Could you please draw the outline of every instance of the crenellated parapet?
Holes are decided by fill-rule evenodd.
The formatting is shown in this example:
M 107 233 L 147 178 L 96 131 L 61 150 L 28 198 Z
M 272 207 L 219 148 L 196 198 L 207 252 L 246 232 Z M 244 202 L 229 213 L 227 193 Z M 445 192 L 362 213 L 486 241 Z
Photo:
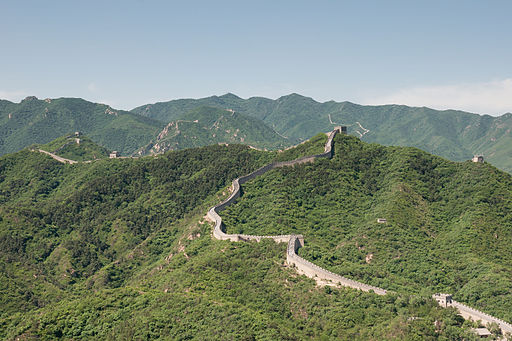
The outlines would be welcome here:
M 256 236 L 237 234 L 226 234 L 223 228 L 222 218 L 220 217 L 218 213 L 235 202 L 240 196 L 240 185 L 245 183 L 273 169 L 283 167 L 296 165 L 311 162 L 318 158 L 332 157 L 332 146 L 335 135 L 341 131 L 335 128 L 328 136 L 328 139 L 324 147 L 324 153 L 316 155 L 303 157 L 295 160 L 278 162 L 268 164 L 258 169 L 251 173 L 233 180 L 231 188 L 232 189 L 231 194 L 227 199 L 210 209 L 207 215 L 215 224 L 213 235 L 216 239 L 236 241 L 245 240 L 260 240 L 264 238 L 278 240 L 284 242 L 288 242 L 290 236 L 286 239 L 282 236 Z
M 381 288 L 369 285 L 353 280 L 344 277 L 334 273 L 304 259 L 297 254 L 297 250 L 303 245 L 303 241 L 300 240 L 298 235 L 292 235 L 289 241 L 287 249 L 287 263 L 296 267 L 299 273 L 303 274 L 311 278 L 318 279 L 325 282 L 329 282 L 334 285 L 346 286 L 368 292 L 372 291 L 379 295 L 384 295 L 388 292 Z
M 510 333 L 512 334 L 512 324 L 506 322 L 481 311 L 477 310 L 457 301 L 453 300 L 451 294 L 434 294 L 432 297 L 436 300 L 439 305 L 443 307 L 452 307 L 456 308 L 461 316 L 465 319 L 470 319 L 474 321 L 481 321 L 484 325 L 492 323 L 496 323 L 501 329 L 503 334 Z

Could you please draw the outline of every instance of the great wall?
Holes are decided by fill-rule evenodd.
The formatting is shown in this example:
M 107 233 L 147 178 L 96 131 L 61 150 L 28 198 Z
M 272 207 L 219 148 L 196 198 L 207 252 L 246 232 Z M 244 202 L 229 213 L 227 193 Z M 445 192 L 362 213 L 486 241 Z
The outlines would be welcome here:
M 38 152 L 43 153 L 62 163 L 66 163 L 73 164 L 80 162 L 78 161 L 72 160 L 61 157 L 55 154 L 41 149 L 37 149 Z M 37 150 L 32 150 L 35 151 Z
M 342 132 L 342 128 L 338 127 L 328 134 L 328 139 L 324 148 L 324 153 L 316 155 L 303 157 L 292 161 L 277 162 L 268 164 L 247 175 L 238 178 L 232 181 L 230 196 L 225 200 L 211 208 L 207 213 L 207 217 L 214 222 L 213 237 L 220 240 L 228 240 L 233 242 L 246 241 L 255 241 L 259 242 L 263 239 L 271 239 L 278 243 L 284 242 L 287 243 L 286 255 L 286 262 L 296 268 L 297 272 L 315 280 L 320 285 L 345 286 L 381 295 L 388 293 L 385 289 L 369 285 L 350 279 L 344 277 L 327 270 L 304 259 L 297 254 L 297 250 L 304 245 L 304 237 L 301 235 L 283 235 L 269 236 L 261 235 L 229 234 L 225 233 L 225 227 L 219 214 L 224 209 L 235 202 L 240 196 L 241 185 L 252 179 L 273 169 L 288 166 L 292 166 L 305 163 L 312 162 L 318 158 L 332 158 L 333 152 L 333 141 L 336 134 Z M 463 318 L 475 321 L 480 321 L 484 325 L 495 323 L 500 327 L 503 334 L 512 334 L 512 324 L 506 322 L 490 315 L 453 300 L 449 294 L 435 294 L 431 297 L 436 300 L 440 306 L 447 307 L 455 307 Z
M 287 263 L 296 267 L 300 273 L 323 282 L 328 285 L 331 283 L 334 285 L 338 284 L 355 288 L 365 291 L 372 291 L 380 295 L 386 294 L 386 290 L 355 281 L 335 274 L 308 261 L 299 256 L 296 251 L 302 246 L 304 240 L 302 235 L 289 235 L 263 236 L 239 234 L 226 234 L 222 229 L 223 226 L 222 219 L 218 213 L 228 206 L 234 203 L 240 196 L 240 185 L 245 183 L 250 180 L 271 170 L 277 168 L 311 162 L 318 158 L 332 158 L 332 147 L 334 136 L 341 131 L 341 127 L 332 131 L 329 135 L 324 148 L 324 153 L 300 158 L 295 160 L 272 163 L 266 165 L 249 174 L 233 180 L 231 188 L 231 195 L 224 201 L 209 210 L 208 217 L 216 223 L 212 235 L 217 239 L 235 241 L 245 241 L 267 239 L 271 239 L 277 242 L 283 242 L 288 243 L 287 252 Z
M 213 237 L 220 240 L 228 240 L 234 242 L 254 240 L 258 242 L 264 239 L 271 239 L 278 243 L 287 242 L 286 262 L 296 268 L 297 272 L 315 280 L 319 285 L 344 286 L 381 295 L 388 294 L 387 290 L 343 277 L 308 261 L 298 255 L 297 250 L 304 245 L 304 237 L 300 235 L 278 235 L 274 236 L 235 234 L 226 234 L 223 230 L 224 225 L 222 219 L 218 213 L 235 202 L 240 196 L 241 185 L 273 169 L 283 167 L 312 162 L 319 158 L 332 158 L 334 137 L 339 133 L 347 131 L 338 126 L 329 134 L 324 149 L 324 153 L 299 158 L 295 160 L 271 163 L 266 165 L 247 175 L 235 179 L 232 183 L 230 196 L 225 200 L 211 208 L 207 213 L 207 217 L 214 222 Z M 512 335 L 512 324 L 456 301 L 448 294 L 435 294 L 431 297 L 442 307 L 454 307 L 463 318 L 481 322 L 485 325 L 494 323 L 499 326 L 503 334 Z M 93 161 L 77 161 L 63 158 L 45 150 L 32 150 L 45 154 L 62 163 L 72 164 L 77 163 L 88 163 Z

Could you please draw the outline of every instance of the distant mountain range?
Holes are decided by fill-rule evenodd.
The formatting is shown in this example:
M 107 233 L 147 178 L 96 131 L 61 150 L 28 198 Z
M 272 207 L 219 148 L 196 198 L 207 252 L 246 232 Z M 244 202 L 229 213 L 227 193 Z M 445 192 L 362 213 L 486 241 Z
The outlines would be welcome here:
M 231 94 L 216 96 L 199 99 L 182 99 L 146 105 L 133 109 L 131 112 L 165 122 L 176 119 L 182 113 L 200 106 L 209 106 L 230 109 L 261 120 L 282 135 L 287 137 L 292 145 L 309 138 L 319 131 L 328 131 L 337 125 L 348 125 L 348 133 L 355 135 L 368 142 L 375 142 L 387 145 L 413 146 L 455 161 L 470 159 L 474 154 L 483 154 L 486 160 L 505 171 L 512 172 L 512 114 L 508 113 L 498 117 L 479 115 L 461 111 L 451 110 L 439 111 L 424 107 L 411 107 L 400 105 L 365 106 L 347 102 L 330 102 L 320 103 L 310 98 L 295 94 L 281 97 L 275 100 L 259 97 L 243 99 Z
M 349 133 L 369 142 L 375 142 L 388 145 L 413 146 L 455 161 L 467 160 L 475 154 L 484 154 L 485 160 L 502 169 L 512 173 L 512 114 L 508 113 L 498 117 L 480 115 L 454 110 L 439 111 L 423 107 L 419 108 L 399 105 L 365 106 L 347 102 L 317 102 L 313 99 L 296 94 L 291 94 L 274 100 L 262 97 L 240 98 L 232 93 L 221 96 L 215 96 L 199 99 L 183 99 L 144 105 L 134 109 L 129 112 L 113 109 L 107 105 L 88 102 L 84 100 L 67 98 L 42 100 L 30 97 L 18 104 L 0 100 L 0 154 L 16 151 L 35 143 L 47 143 L 60 136 L 76 131 L 84 132 L 95 141 L 111 150 L 117 150 L 126 155 L 135 153 L 142 154 L 220 143 L 245 143 L 258 148 L 275 149 L 294 145 L 308 139 L 319 131 L 330 131 L 333 126 L 346 125 Z
M 183 115 L 179 115 L 180 119 L 174 120 L 169 123 L 165 127 L 153 141 L 139 151 L 140 155 L 161 153 L 170 150 L 175 150 L 194 147 L 198 147 L 218 143 L 233 143 L 246 144 L 268 149 L 277 149 L 289 146 L 291 141 L 281 136 L 259 119 L 239 113 L 229 109 L 223 109 L 205 106 L 201 106 L 190 111 Z
M 34 97 L 28 97 L 18 104 L 7 101 L 0 100 L 0 154 L 11 153 L 22 149 L 32 144 L 44 144 L 64 135 L 68 135 L 77 131 L 84 133 L 96 142 L 111 150 L 117 150 L 124 154 L 129 154 L 149 142 L 165 125 L 159 121 L 125 111 L 114 109 L 107 105 L 103 104 L 92 103 L 78 98 L 65 98 L 40 100 Z

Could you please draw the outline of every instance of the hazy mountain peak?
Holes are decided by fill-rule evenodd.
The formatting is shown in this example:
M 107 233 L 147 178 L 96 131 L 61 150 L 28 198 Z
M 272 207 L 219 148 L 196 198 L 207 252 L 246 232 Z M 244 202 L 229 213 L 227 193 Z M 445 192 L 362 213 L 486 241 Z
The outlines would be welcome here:
M 302 94 L 294 93 L 290 93 L 290 94 L 283 96 L 280 97 L 276 100 L 280 101 L 289 100 L 291 99 L 296 100 L 298 99 L 303 100 L 307 100 L 311 101 L 316 102 L 313 98 L 301 95 Z
M 234 99 L 239 100 L 243 99 L 238 96 L 230 92 L 227 93 L 221 96 L 219 96 L 219 98 L 226 99 L 226 100 L 229 99 Z

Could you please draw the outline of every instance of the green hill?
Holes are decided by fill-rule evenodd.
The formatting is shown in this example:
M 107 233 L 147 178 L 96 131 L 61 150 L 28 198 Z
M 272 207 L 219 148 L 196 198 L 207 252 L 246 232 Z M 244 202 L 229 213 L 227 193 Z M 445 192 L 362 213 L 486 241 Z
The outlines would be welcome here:
M 76 133 L 58 138 L 47 144 L 35 147 L 49 152 L 70 160 L 81 161 L 95 160 L 109 157 L 109 150 L 97 144 L 85 135 Z
M 499 117 L 483 116 L 455 110 L 439 111 L 427 108 L 410 107 L 399 105 L 365 106 L 347 102 L 331 102 L 319 103 L 310 98 L 295 94 L 288 95 L 274 100 L 258 97 L 242 99 L 232 94 L 199 99 L 185 99 L 145 105 L 132 110 L 132 112 L 166 122 L 176 119 L 183 113 L 197 107 L 206 105 L 226 109 L 230 109 L 259 119 L 289 139 L 292 144 L 305 140 L 320 131 L 328 131 L 337 125 L 347 125 L 349 134 L 361 137 L 364 141 L 390 145 L 413 146 L 437 155 L 456 161 L 466 160 L 479 153 L 483 153 L 488 161 L 502 169 L 512 173 L 512 114 L 508 113 Z
M 467 160 L 475 154 L 484 154 L 486 160 L 505 171 L 512 172 L 512 114 L 506 114 L 499 117 L 484 116 L 453 110 L 439 111 L 427 108 L 417 108 L 398 105 L 364 106 L 346 102 L 337 103 L 333 101 L 320 103 L 296 93 L 273 100 L 259 97 L 243 99 L 231 94 L 200 99 L 184 99 L 145 105 L 128 112 L 113 109 L 107 105 L 88 102 L 81 99 L 65 98 L 40 100 L 30 96 L 18 104 L 0 100 L 0 155 L 16 151 L 35 143 L 47 143 L 69 132 L 81 131 L 108 149 L 120 151 L 124 155 L 129 155 L 137 151 L 142 154 L 172 149 L 179 149 L 219 143 L 243 143 L 266 149 L 280 148 L 296 144 L 309 138 L 319 131 L 328 131 L 337 125 L 346 125 L 350 134 L 360 137 L 365 141 L 390 145 L 413 146 L 455 161 Z M 205 126 L 210 129 L 199 129 L 192 116 L 197 116 L 208 122 L 210 117 L 219 117 L 220 113 L 211 108 L 217 108 L 226 114 L 228 109 L 234 111 L 234 116 L 224 115 L 216 127 Z
M 221 143 L 236 143 L 245 144 L 264 149 L 277 149 L 289 146 L 290 142 L 286 139 L 278 135 L 274 130 L 267 126 L 260 120 L 232 111 L 210 107 L 199 107 L 181 116 L 179 120 L 170 122 L 150 144 L 141 150 L 141 154 L 155 153 L 159 153 L 171 150 L 175 150 Z
M 126 155 L 131 153 L 150 141 L 164 125 L 157 121 L 128 112 L 113 109 L 107 105 L 88 102 L 82 99 L 68 98 L 39 100 L 34 97 L 28 97 L 18 104 L 7 101 L 0 100 L 0 155 L 20 150 L 32 144 L 44 144 L 71 132 L 80 131 L 110 150 L 116 150 Z
M 100 160 L 94 163 L 62 164 L 43 154 L 26 150 L 0 157 L 0 339 L 158 339 L 332 339 L 387 340 L 396 339 L 474 339 L 465 322 L 453 310 L 440 308 L 425 293 L 438 287 L 457 288 L 453 283 L 469 280 L 474 284 L 467 287 L 468 299 L 479 293 L 478 304 L 489 298 L 489 305 L 483 309 L 508 319 L 506 302 L 501 311 L 491 300 L 497 290 L 506 290 L 508 283 L 501 283 L 510 273 L 508 251 L 502 247 L 508 242 L 506 218 L 510 197 L 510 177 L 485 164 L 454 164 L 416 150 L 368 145 L 349 137 L 336 138 L 336 158 L 273 172 L 256 181 L 270 181 L 285 172 L 287 181 L 278 188 L 288 189 L 289 199 L 279 193 L 252 199 L 253 188 L 246 188 L 239 204 L 254 203 L 254 210 L 265 222 L 279 210 L 277 224 L 302 218 L 301 223 L 288 226 L 308 235 L 307 243 L 304 256 L 337 271 L 347 270 L 338 263 L 346 258 L 353 277 L 382 285 L 389 268 L 377 247 L 386 255 L 392 245 L 400 245 L 391 261 L 398 262 L 391 278 L 400 294 L 381 296 L 345 288 L 322 288 L 284 264 L 286 245 L 265 241 L 258 243 L 234 243 L 211 239 L 212 226 L 204 221 L 205 212 L 225 196 L 232 179 L 250 172 L 275 159 L 286 160 L 323 149 L 326 136 L 318 135 L 313 141 L 283 152 L 262 152 L 240 145 L 219 145 L 166 153 L 157 157 Z M 413 254 L 424 255 L 434 242 L 448 249 L 442 259 L 462 261 L 443 285 L 428 283 L 423 293 L 417 286 L 435 265 L 435 258 L 405 257 Z M 399 193 L 386 194 L 385 187 L 410 186 L 403 195 L 425 195 L 424 201 L 435 200 L 440 204 L 432 206 L 433 226 L 420 224 L 425 215 L 421 204 L 415 215 L 417 201 L 402 200 Z M 442 197 L 437 190 L 442 183 L 448 191 L 468 176 L 476 183 L 469 197 L 461 192 Z M 371 275 L 361 266 L 361 256 L 369 250 L 376 254 L 372 261 L 385 266 Z M 494 242 L 489 253 L 473 251 L 477 244 L 464 239 L 459 230 L 467 231 L 479 242 Z M 436 221 L 445 213 L 444 206 L 457 208 L 447 218 L 443 230 L 427 238 L 428 232 L 435 233 Z M 390 226 L 373 226 L 371 221 L 382 214 L 390 220 Z M 363 249 L 353 248 L 351 243 L 338 243 L 345 238 L 354 238 Z M 449 225 L 468 207 L 472 207 L 459 224 Z M 489 224 L 472 226 L 473 218 L 490 219 Z M 303 195 L 301 205 L 308 215 L 296 210 L 298 195 Z M 383 188 L 373 205 L 367 197 Z M 452 269 L 444 268 L 434 278 L 438 281 Z M 477 282 L 484 272 L 493 283 Z M 391 229 L 398 229 L 402 238 L 395 241 Z M 359 223 L 359 216 L 369 216 L 367 225 Z M 395 199 L 379 205 L 385 194 Z M 262 202 L 267 202 L 268 212 L 261 212 Z M 487 195 L 488 188 L 501 190 Z M 504 250 L 501 259 L 496 256 L 498 250 Z M 251 222 L 240 221 L 243 228 Z
M 457 300 L 512 322 L 512 191 L 512 176 L 498 170 L 490 165 L 469 162 L 456 163 L 431 155 L 414 148 L 390 147 L 365 143 L 352 136 L 338 136 L 335 141 L 335 157 L 331 160 L 322 160 L 313 164 L 273 170 L 243 186 L 243 196 L 237 203 L 221 213 L 228 232 L 258 235 L 303 234 L 306 245 L 300 251 L 303 257 L 334 272 L 372 285 L 399 292 L 426 295 L 436 292 L 451 292 Z M 387 224 L 377 223 L 377 218 L 387 218 Z

